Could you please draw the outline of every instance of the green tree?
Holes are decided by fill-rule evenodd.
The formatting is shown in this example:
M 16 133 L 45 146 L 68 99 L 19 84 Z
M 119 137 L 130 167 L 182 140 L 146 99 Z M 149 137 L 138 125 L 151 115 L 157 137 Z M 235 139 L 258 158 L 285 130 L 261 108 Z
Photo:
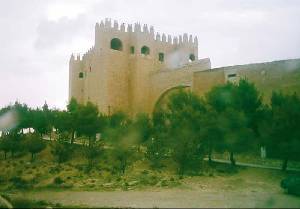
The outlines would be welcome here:
M 111 154 L 117 167 L 121 174 L 125 174 L 127 167 L 131 164 L 134 153 L 135 153 L 134 148 L 138 143 L 138 136 L 136 132 L 132 127 L 132 122 L 127 115 L 121 112 L 116 112 L 109 117 L 109 124 L 105 131 L 105 135 L 106 143 L 112 147 L 112 151 Z
M 153 113 L 152 120 L 151 130 L 150 133 L 149 140 L 147 140 L 145 144 L 146 148 L 145 156 L 149 161 L 152 168 L 157 169 L 162 167 L 162 160 L 166 157 L 168 150 L 171 147 L 166 145 L 168 145 L 168 137 L 166 121 L 165 112 L 162 110 L 158 110 Z
M 1 149 L 4 153 L 4 159 L 7 159 L 7 153 L 10 152 L 12 144 L 11 145 L 11 140 L 8 139 L 10 138 L 6 135 L 2 135 L 1 139 L 0 140 L 0 151 Z
M 234 153 L 238 153 L 245 152 L 252 149 L 252 146 L 256 144 L 252 142 L 254 139 L 253 132 L 247 125 L 248 123 L 247 118 L 243 112 L 231 109 L 227 109 L 226 111 L 220 114 L 220 118 L 219 122 L 222 129 L 224 140 L 223 146 L 224 150 L 227 150 L 230 154 L 230 160 L 233 167 L 236 163 L 236 162 L 234 158 Z
M 61 135 L 59 139 L 52 144 L 51 145 L 51 152 L 52 154 L 56 159 L 58 163 L 62 163 L 67 161 L 70 157 L 73 151 L 73 149 L 69 142 L 68 143 L 68 139 L 64 138 L 68 136 L 65 136 Z
M 96 132 L 97 134 L 100 130 L 100 125 L 99 114 L 97 106 L 93 105 L 93 104 L 89 102 L 85 105 L 83 105 L 79 107 L 78 112 L 78 121 L 80 122 L 78 128 L 78 134 L 87 136 L 89 141 L 89 146 L 92 146 L 96 138 Z
M 115 145 L 112 153 L 116 163 L 117 163 L 117 167 L 121 173 L 123 175 L 124 175 L 128 166 L 131 162 L 130 161 L 133 155 L 134 151 L 132 147 L 132 146 L 125 144 L 121 144 L 123 145 Z
M 162 165 L 162 161 L 165 157 L 166 151 L 167 153 L 165 142 L 163 137 L 159 137 L 155 138 L 154 137 L 150 139 L 152 140 L 148 140 L 146 144 L 146 149 L 145 156 L 149 161 L 152 168 L 156 169 L 161 167 Z
M 42 136 L 45 134 L 49 133 L 51 130 L 51 124 L 49 118 L 46 116 L 48 116 L 48 112 L 47 114 L 46 110 L 40 109 L 36 108 L 38 109 L 32 110 L 32 117 L 33 123 L 32 123 L 34 130 Z
M 64 128 L 66 128 L 71 134 L 71 144 L 73 144 L 75 137 L 75 133 L 77 129 L 78 131 L 78 127 L 81 122 L 80 122 L 78 117 L 80 105 L 78 103 L 75 98 L 71 98 L 71 99 L 68 105 L 67 106 L 67 110 L 66 114 L 60 115 L 64 118 L 66 118 L 68 119 L 66 123 L 64 124 Z
M 14 107 L 13 107 L 16 111 L 18 115 L 18 123 L 19 121 L 17 128 L 15 129 L 20 130 L 21 130 L 22 134 L 24 133 L 24 129 L 29 128 L 31 128 L 33 123 L 32 118 L 32 112 L 30 108 L 25 104 L 20 104 L 19 102 L 15 102 Z
M 35 155 L 39 153 L 46 148 L 46 144 L 45 142 L 39 135 L 35 134 L 31 134 L 26 136 L 24 145 L 25 145 L 26 150 L 30 152 L 31 154 L 31 161 L 33 161 L 35 157 Z
M 289 159 L 300 160 L 300 98 L 296 94 L 290 95 L 283 95 L 282 93 L 278 93 L 274 92 L 271 99 L 272 115 L 272 128 L 271 135 L 268 142 L 268 152 L 272 156 L 281 158 L 283 161 L 282 170 L 286 170 Z
M 132 127 L 137 133 L 139 138 L 139 142 L 140 144 L 144 144 L 147 140 L 148 141 L 152 133 L 152 127 L 151 120 L 148 115 L 143 113 L 138 113 L 136 117 L 134 122 L 133 123 Z
M 5 160 L 7 156 L 7 152 L 10 152 L 12 157 L 14 157 L 14 154 L 19 151 L 22 151 L 23 147 L 22 145 L 22 141 L 23 137 L 19 134 L 15 132 L 11 131 L 12 132 L 8 133 L 1 137 L 2 138 L 0 143 L 0 147 L 3 152 L 4 152 L 5 158 Z
M 102 144 L 98 144 L 100 143 L 96 144 L 95 144 L 91 146 L 86 147 L 85 150 L 85 156 L 88 161 L 88 164 L 89 168 L 93 168 L 95 163 L 95 161 L 102 153 L 103 155 L 103 148 Z
M 213 87 L 205 96 L 208 106 L 217 113 L 217 120 L 218 124 L 222 124 L 222 126 L 215 127 L 217 131 L 214 133 L 218 135 L 220 148 L 224 149 L 230 152 L 230 157 L 232 165 L 235 165 L 235 161 L 233 156 L 235 152 L 246 151 L 252 149 L 258 142 L 254 139 L 259 137 L 259 133 L 258 128 L 261 118 L 262 100 L 260 95 L 254 84 L 242 78 L 237 85 L 230 83 Z M 240 142 L 245 143 L 243 147 L 239 145 Z M 205 132 L 204 135 L 209 136 Z M 212 139 L 208 141 L 212 142 Z
M 205 151 L 208 155 L 209 163 L 212 163 L 212 155 L 213 151 L 225 152 L 223 151 L 225 150 L 224 131 L 222 125 L 220 122 L 220 119 L 219 115 L 216 111 L 212 109 L 208 109 L 208 110 L 200 119 L 200 127 L 201 125 L 200 135 L 201 139 L 202 139 L 205 150 Z
M 171 95 L 168 104 L 167 102 L 166 117 L 167 131 L 169 140 L 169 144 L 172 151 L 172 156 L 174 160 L 178 165 L 178 170 L 179 174 L 183 174 L 187 169 L 191 169 L 196 170 L 199 166 L 204 154 L 203 145 L 199 136 L 200 134 L 200 119 L 204 112 L 206 111 L 204 103 L 201 99 L 191 92 L 179 91 L 179 92 Z

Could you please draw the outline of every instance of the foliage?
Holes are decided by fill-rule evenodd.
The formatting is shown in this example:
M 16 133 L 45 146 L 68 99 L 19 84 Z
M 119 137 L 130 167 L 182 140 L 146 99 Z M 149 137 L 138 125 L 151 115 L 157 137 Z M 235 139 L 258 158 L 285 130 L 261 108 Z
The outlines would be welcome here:
M 271 152 L 269 153 L 273 156 L 283 159 L 283 164 L 282 169 L 286 171 L 288 160 L 300 160 L 300 150 L 300 98 L 296 94 L 290 95 L 283 95 L 282 93 L 278 93 L 274 92 L 271 99 L 271 104 L 272 120 L 270 123 L 272 127 L 268 143 L 268 146 Z
M 26 136 L 24 146 L 25 144 L 25 149 L 29 151 L 31 154 L 31 160 L 33 161 L 36 154 L 39 153 L 46 148 L 46 143 L 39 135 L 35 134 L 31 134 Z
M 79 104 L 73 97 L 67 106 L 67 110 L 49 109 L 46 103 L 42 108 L 33 109 L 24 104 L 18 102 L 0 109 L 0 116 L 9 111 L 14 111 L 18 116 L 18 121 L 13 128 L 3 130 L 0 140 L 0 150 L 4 152 L 5 159 L 10 151 L 12 156 L 25 148 L 34 156 L 45 148 L 44 138 L 53 135 L 57 140 L 51 142 L 52 153 L 59 163 L 67 161 L 70 157 L 78 136 L 82 140 L 88 140 L 88 147 L 83 146 L 85 156 L 91 168 L 107 149 L 110 153 L 116 167 L 120 173 L 124 174 L 136 155 L 143 155 L 150 163 L 151 167 L 157 169 L 162 167 L 165 160 L 172 160 L 176 163 L 179 174 L 183 174 L 189 170 L 197 172 L 201 167 L 202 158 L 207 155 L 211 162 L 213 152 L 229 152 L 232 165 L 235 165 L 234 154 L 247 152 L 256 149 L 260 146 L 267 146 L 268 156 L 283 159 L 283 170 L 285 170 L 289 160 L 300 160 L 300 99 L 296 94 L 288 95 L 274 92 L 270 104 L 263 104 L 261 95 L 253 84 L 245 79 L 241 79 L 238 84 L 229 83 L 213 87 L 203 98 L 191 92 L 180 90 L 176 93 L 170 95 L 164 108 L 157 107 L 155 111 L 151 116 L 141 113 L 134 116 L 129 116 L 122 112 L 115 112 L 110 115 L 101 114 L 96 105 L 89 102 L 85 104 Z M 25 132 L 25 129 L 34 130 L 34 134 Z M 101 135 L 100 139 L 96 139 L 97 133 Z
M 179 93 L 171 95 L 169 101 L 167 105 L 166 116 L 166 122 L 169 144 L 174 161 L 178 164 L 178 173 L 183 174 L 187 168 L 191 168 L 196 169 L 200 163 L 204 155 L 202 143 L 199 136 L 200 126 L 200 119 L 202 115 L 206 110 L 205 107 L 204 102 L 191 92 L 180 91 Z
M 99 157 L 100 157 L 103 152 L 103 145 L 99 143 L 95 144 L 91 145 L 93 146 L 89 146 L 85 148 L 85 157 L 87 158 L 89 167 L 92 168 L 94 165 L 95 159 Z
M 11 156 L 14 157 L 14 154 L 19 151 L 22 151 L 23 149 L 22 143 L 23 139 L 23 137 L 19 134 L 14 132 L 10 132 L 12 133 L 5 134 L 1 137 L 0 144 L 0 150 L 2 150 L 4 152 L 5 160 L 7 156 L 8 151 L 9 152 L 11 152 Z
M 292 194 L 300 196 L 300 177 L 298 176 L 288 176 L 288 177 L 282 180 L 281 182 L 281 186 L 284 190 L 285 188 L 289 194 Z
M 212 155 L 213 151 L 225 152 L 224 134 L 224 130 L 220 121 L 220 119 L 219 115 L 215 110 L 211 109 L 210 108 L 200 119 L 200 127 L 201 125 L 200 135 L 199 135 L 202 140 L 205 152 L 206 153 L 208 154 L 209 161 L 211 164 L 212 160 Z
M 145 157 L 149 160 L 150 163 L 152 168 L 158 168 L 162 167 L 162 161 L 165 157 L 166 151 L 166 146 L 163 139 L 159 137 L 155 138 L 153 138 L 147 142 L 146 147 Z
M 78 111 L 78 121 L 80 121 L 80 126 L 78 126 L 78 134 L 87 136 L 89 140 L 89 146 L 91 146 L 91 145 L 96 138 L 96 133 L 99 132 L 100 128 L 100 123 L 98 115 L 99 115 L 98 109 L 97 106 L 93 105 L 92 103 L 88 102 L 87 104 L 83 106 L 79 106 Z
M 51 144 L 51 153 L 55 156 L 58 163 L 61 163 L 66 161 L 70 158 L 71 154 L 72 154 L 73 148 L 68 141 L 62 138 L 60 138 L 53 144 Z

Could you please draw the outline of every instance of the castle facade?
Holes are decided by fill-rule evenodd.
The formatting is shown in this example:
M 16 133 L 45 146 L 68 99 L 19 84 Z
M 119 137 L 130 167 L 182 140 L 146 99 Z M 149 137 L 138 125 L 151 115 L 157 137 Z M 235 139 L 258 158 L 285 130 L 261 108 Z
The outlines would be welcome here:
M 255 72 L 252 65 L 244 65 L 247 67 L 235 66 L 216 69 L 211 69 L 210 58 L 198 59 L 198 38 L 191 35 L 185 34 L 178 37 L 172 37 L 168 35 L 156 33 L 153 28 L 137 23 L 133 25 L 118 24 L 115 20 L 113 24 L 110 19 L 107 19 L 96 24 L 95 29 L 95 44 L 89 51 L 82 56 L 71 56 L 69 64 L 69 99 L 73 97 L 80 103 L 85 103 L 89 101 L 97 105 L 100 111 L 108 114 L 118 111 L 123 111 L 132 115 L 141 112 L 151 113 L 161 98 L 173 89 L 180 87 L 188 88 L 200 95 L 202 95 L 214 85 L 228 82 L 236 82 L 241 77 L 249 77 L 253 82 L 266 83 L 273 72 L 266 68 L 266 64 L 255 64 Z M 300 71 L 300 60 L 294 60 L 296 73 Z M 300 82 L 300 77 L 296 79 L 296 87 Z M 276 72 L 282 76 L 286 72 L 282 71 Z M 279 79 L 278 75 L 273 77 L 272 81 Z M 282 88 L 275 85 L 274 88 Z

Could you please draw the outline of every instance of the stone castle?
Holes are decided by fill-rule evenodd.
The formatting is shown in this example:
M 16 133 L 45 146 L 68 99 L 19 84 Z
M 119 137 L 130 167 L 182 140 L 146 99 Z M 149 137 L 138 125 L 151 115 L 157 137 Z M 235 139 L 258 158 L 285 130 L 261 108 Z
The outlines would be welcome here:
M 188 88 L 200 95 L 202 95 L 215 85 L 225 83 L 228 81 L 235 82 L 241 77 L 248 78 L 257 84 L 258 88 L 269 89 L 268 82 L 275 82 L 283 77 L 296 77 L 295 81 L 290 83 L 292 89 L 300 89 L 300 60 L 289 60 L 285 63 L 267 63 L 211 69 L 211 64 L 208 58 L 202 59 L 198 59 L 198 38 L 187 34 L 177 37 L 172 37 L 169 35 L 155 33 L 153 28 L 137 23 L 133 25 L 118 24 L 115 20 L 112 26 L 111 19 L 106 19 L 95 25 L 95 45 L 86 53 L 82 56 L 71 56 L 69 66 L 69 98 L 75 97 L 79 103 L 85 103 L 89 101 L 97 105 L 100 111 L 108 114 L 118 111 L 123 111 L 132 115 L 141 112 L 151 113 L 162 98 L 168 93 L 175 89 L 182 88 Z M 287 84 L 273 84 L 273 90 L 280 89 Z M 280 71 L 272 70 L 271 65 L 276 65 L 282 64 Z M 282 71 L 286 68 L 291 69 L 288 71 Z

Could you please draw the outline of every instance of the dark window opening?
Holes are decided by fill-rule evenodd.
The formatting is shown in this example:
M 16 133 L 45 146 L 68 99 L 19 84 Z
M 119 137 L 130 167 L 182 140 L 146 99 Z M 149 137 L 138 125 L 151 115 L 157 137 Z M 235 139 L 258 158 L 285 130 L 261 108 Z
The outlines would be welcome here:
M 135 53 L 135 48 L 136 47 L 132 46 L 130 48 L 130 53 L 133 54 Z
M 159 53 L 159 60 L 160 62 L 164 62 L 164 53 Z
M 146 46 L 143 46 L 141 49 L 141 54 L 148 55 L 150 54 L 150 48 Z
M 80 72 L 79 74 L 79 78 L 83 78 L 84 76 L 83 72 Z
M 190 63 L 191 62 L 195 61 L 195 55 L 194 54 L 190 54 L 189 59 Z
M 228 74 L 228 76 L 226 77 L 231 78 L 236 77 L 236 74 Z
M 123 50 L 123 46 L 121 40 L 117 38 L 115 38 L 111 40 L 111 49 L 118 50 L 118 51 L 122 51 Z

